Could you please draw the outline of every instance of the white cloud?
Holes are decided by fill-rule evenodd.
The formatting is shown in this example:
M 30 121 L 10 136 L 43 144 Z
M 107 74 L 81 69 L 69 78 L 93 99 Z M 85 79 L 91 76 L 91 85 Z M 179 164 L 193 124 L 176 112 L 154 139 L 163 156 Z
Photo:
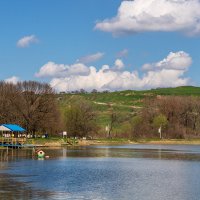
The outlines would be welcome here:
M 190 82 L 188 78 L 182 78 L 184 71 L 170 70 L 162 69 L 164 70 L 154 72 L 152 71 L 146 73 L 148 74 L 145 74 L 140 78 L 137 73 L 138 72 L 130 72 L 126 71 L 120 74 L 114 79 L 110 82 L 104 85 L 103 88 L 111 90 L 116 90 L 141 89 L 147 89 L 161 87 L 174 87 L 179 86 L 186 85 Z
M 4 80 L 6 81 L 4 82 L 11 83 L 15 84 L 20 81 L 20 78 L 15 76 L 13 76 Z
M 38 41 L 37 37 L 34 35 L 29 35 L 31 36 L 26 36 L 18 40 L 17 45 L 17 46 L 21 48 L 25 48 L 29 46 L 31 45 L 29 44 L 35 43 L 39 42 Z
M 85 65 L 81 63 L 78 63 L 71 65 L 57 64 L 53 62 L 48 62 L 40 68 L 39 72 L 34 75 L 37 77 L 67 77 L 73 75 L 80 75 L 85 76 L 89 74 L 90 73 L 90 69 Z
M 190 56 L 186 53 L 182 51 L 178 51 L 180 52 L 174 52 L 176 53 L 170 52 L 170 53 L 166 58 L 161 61 L 160 61 L 156 63 L 148 64 L 144 64 L 142 68 L 143 70 L 148 71 L 152 71 L 166 69 L 183 70 L 187 70 L 188 67 L 192 64 L 192 60 Z
M 59 91 L 66 91 L 70 90 L 70 91 L 79 89 L 83 89 L 81 88 L 88 90 L 96 89 L 101 90 L 101 89 L 105 83 L 107 83 L 113 80 L 116 76 L 116 72 L 110 72 L 112 71 L 106 72 L 104 72 L 104 71 L 106 67 L 105 65 L 103 68 L 97 71 L 98 70 L 94 67 L 90 67 L 90 74 L 87 76 L 74 76 L 63 78 L 55 78 L 50 82 L 51 86 L 58 90 Z
M 79 73 L 65 73 L 65 65 L 58 65 L 54 64 L 60 69 L 53 71 L 46 69 L 49 73 L 48 75 L 53 77 L 50 82 L 51 86 L 60 91 L 68 91 L 84 89 L 90 91 L 93 89 L 96 89 L 100 91 L 105 90 L 117 90 L 140 89 L 144 89 L 160 87 L 173 87 L 177 86 L 186 85 L 190 83 L 190 79 L 183 76 L 190 66 L 192 62 L 192 58 L 186 52 L 181 51 L 179 52 L 171 53 L 162 60 L 153 64 L 147 64 L 143 65 L 144 73 L 140 77 L 137 71 L 132 71 L 132 72 L 124 70 L 124 65 L 121 59 L 117 59 L 115 62 L 114 67 L 110 67 L 109 65 L 104 65 L 98 70 L 94 67 L 88 67 L 88 73 L 83 74 Z M 45 65 L 40 69 L 41 75 L 43 70 Z M 48 62 L 46 66 L 51 66 Z M 118 70 L 116 68 L 118 65 Z M 62 71 L 64 67 L 64 72 Z
M 100 52 L 98 52 L 98 53 L 85 56 L 79 59 L 78 58 L 78 62 L 82 63 L 86 63 L 84 64 L 94 62 L 101 59 L 104 55 L 104 53 Z
M 112 71 L 117 72 L 118 71 L 122 71 L 123 70 L 125 66 L 122 60 L 120 59 L 116 59 L 113 66 L 111 67 L 107 65 L 105 65 L 102 67 L 104 70 L 104 72 Z
M 100 30 L 113 33 L 115 35 L 135 33 L 141 32 L 154 31 L 178 31 L 183 32 L 189 35 L 195 35 L 200 34 L 200 0 L 135 0 L 127 1 L 122 1 L 120 6 L 118 10 L 117 16 L 97 23 L 95 28 Z
M 122 60 L 120 59 L 116 59 L 114 67 L 114 70 L 122 70 L 124 68 L 124 64 Z
M 123 50 L 117 53 L 117 57 L 126 57 L 128 54 L 128 49 L 123 49 Z

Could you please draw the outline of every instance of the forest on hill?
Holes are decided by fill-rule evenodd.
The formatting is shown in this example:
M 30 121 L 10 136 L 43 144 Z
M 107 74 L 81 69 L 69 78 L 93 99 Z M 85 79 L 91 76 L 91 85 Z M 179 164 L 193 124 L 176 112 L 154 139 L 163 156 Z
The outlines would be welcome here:
M 89 93 L 83 90 L 66 93 L 62 92 L 58 94 L 47 84 L 30 81 L 26 81 L 15 84 L 0 82 L 0 90 L 1 94 L 0 101 L 0 123 L 15 123 L 21 125 L 30 133 L 37 135 L 48 133 L 52 135 L 56 135 L 63 131 L 67 131 L 68 136 L 102 138 L 112 138 L 116 137 L 125 138 L 196 138 L 200 137 L 200 88 L 189 86 L 173 88 L 163 88 L 141 91 L 123 91 L 111 92 L 107 91 L 99 92 L 95 90 Z
M 85 101 L 91 105 L 96 115 L 96 127 L 99 130 L 92 134 L 97 137 L 118 137 L 133 138 L 138 137 L 157 138 L 161 136 L 158 132 L 161 126 L 162 137 L 169 138 L 178 138 L 199 137 L 199 116 L 200 114 L 198 110 L 199 108 L 200 92 L 200 87 L 186 86 L 173 88 L 159 88 L 150 90 L 138 91 L 131 91 L 133 90 L 111 92 L 107 91 L 99 92 L 95 90 L 89 93 L 83 90 L 66 93 L 57 94 L 60 109 L 64 112 L 66 108 L 66 105 L 70 105 L 77 101 Z M 170 114 L 170 108 L 174 108 Z M 165 107 L 165 112 L 162 108 Z

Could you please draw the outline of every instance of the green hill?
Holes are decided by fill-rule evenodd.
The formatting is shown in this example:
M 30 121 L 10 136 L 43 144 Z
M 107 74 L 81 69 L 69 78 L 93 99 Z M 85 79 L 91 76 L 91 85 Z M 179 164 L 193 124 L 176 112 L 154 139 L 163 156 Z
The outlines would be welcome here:
M 166 95 L 185 96 L 200 96 L 200 87 L 186 86 L 171 88 L 160 88 L 149 90 L 137 91 L 129 90 L 125 91 L 109 92 L 84 93 L 68 94 L 69 93 L 63 94 L 58 94 L 57 97 L 61 109 L 63 112 L 68 104 L 72 102 L 77 98 L 81 98 L 91 102 L 98 115 L 98 123 L 101 127 L 105 127 L 109 122 L 111 113 L 116 112 L 119 117 L 125 123 L 127 119 L 131 117 L 142 108 L 143 104 L 143 100 L 147 97 L 155 97 L 159 95 L 166 96 Z
M 94 104 L 98 105 L 97 108 L 104 107 L 104 106 L 123 107 L 127 107 L 142 106 L 142 102 L 144 98 L 149 96 L 151 97 L 155 97 L 158 95 L 163 95 L 188 96 L 200 96 L 200 87 L 186 86 L 181 86 L 183 87 L 169 88 L 159 88 L 150 90 L 138 91 L 131 90 L 112 92 L 87 93 L 67 94 L 58 94 L 58 98 L 60 101 L 60 105 L 63 106 L 68 103 L 74 100 L 73 99 L 73 98 L 77 98 L 79 97 L 89 101 Z

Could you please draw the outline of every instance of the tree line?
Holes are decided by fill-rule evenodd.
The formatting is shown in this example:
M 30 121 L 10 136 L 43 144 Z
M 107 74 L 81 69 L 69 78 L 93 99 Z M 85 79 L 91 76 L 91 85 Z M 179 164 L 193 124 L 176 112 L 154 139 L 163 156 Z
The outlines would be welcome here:
M 25 128 L 29 133 L 35 134 L 38 132 L 43 132 L 54 133 L 59 131 L 60 125 L 60 114 L 56 103 L 53 89 L 47 84 L 30 81 L 23 81 L 25 82 L 20 82 L 16 84 L 0 82 L 0 121 L 1 124 L 7 123 L 18 124 Z
M 98 120 L 99 113 L 92 103 L 79 96 L 74 95 L 73 101 L 69 102 L 61 108 L 55 92 L 50 86 L 49 84 L 32 81 L 28 81 L 20 82 L 16 84 L 8 83 L 2 81 L 0 84 L 0 124 L 9 123 L 18 124 L 25 128 L 28 133 L 32 133 L 34 135 L 40 133 L 58 134 L 67 130 L 68 136 L 77 137 L 85 137 L 87 136 L 102 137 L 147 138 L 189 138 L 200 137 L 200 98 L 191 96 L 167 96 L 149 97 L 143 101 L 143 106 L 141 109 L 133 110 L 132 113 L 124 115 L 111 106 L 108 111 L 107 122 L 107 126 L 101 124 Z
M 30 81 L 18 82 L 17 84 L 7 83 L 1 80 L 0 85 L 0 124 L 6 124 L 4 123 L 14 124 L 18 124 L 25 128 L 27 132 L 32 134 L 34 136 L 37 134 L 42 134 L 47 133 L 52 135 L 56 135 L 60 133 L 65 130 L 67 130 L 69 136 L 77 136 L 81 137 L 89 135 L 95 131 L 97 126 L 95 121 L 96 115 L 91 105 L 87 102 L 83 100 L 76 100 L 68 106 L 66 106 L 64 113 L 60 109 L 56 95 L 55 91 L 51 88 L 49 84 Z
M 131 122 L 132 126 L 132 133 L 133 137 L 160 137 L 161 131 L 162 131 L 161 138 L 194 138 L 200 136 L 200 98 L 192 96 L 160 96 L 162 97 L 146 99 L 144 107 L 138 115 L 133 117 Z

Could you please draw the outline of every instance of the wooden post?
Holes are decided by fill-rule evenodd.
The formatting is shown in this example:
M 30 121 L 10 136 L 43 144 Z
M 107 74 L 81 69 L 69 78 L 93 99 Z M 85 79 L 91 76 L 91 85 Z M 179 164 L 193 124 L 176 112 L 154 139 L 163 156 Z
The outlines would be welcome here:
M 7 148 L 7 152 L 6 150 L 7 153 L 7 157 L 8 155 L 8 145 Z
M 32 150 L 32 156 L 36 155 L 35 154 L 35 147 L 33 147 Z

